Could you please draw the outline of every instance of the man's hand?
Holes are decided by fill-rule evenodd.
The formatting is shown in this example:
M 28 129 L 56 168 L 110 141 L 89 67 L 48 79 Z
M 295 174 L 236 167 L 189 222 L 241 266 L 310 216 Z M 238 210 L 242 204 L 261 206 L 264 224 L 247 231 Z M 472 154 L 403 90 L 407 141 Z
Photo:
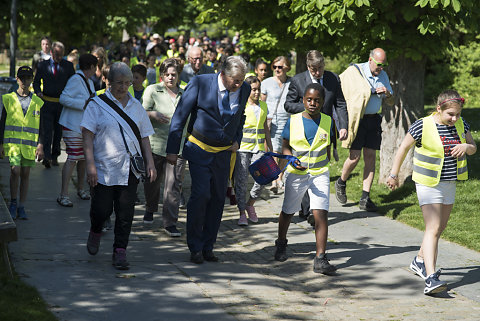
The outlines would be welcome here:
M 167 162 L 172 165 L 176 165 L 178 157 L 178 155 L 174 154 L 167 154 L 166 157 Z
M 385 94 L 385 95 L 387 98 L 392 96 L 391 94 L 385 86 L 381 86 L 381 87 L 376 88 L 376 93 L 379 94 Z
M 348 134 L 347 129 L 340 129 L 339 132 L 339 140 L 342 141 L 346 139 L 347 139 Z
M 236 152 L 239 148 L 239 145 L 237 141 L 235 141 L 229 149 L 226 150 L 233 152 L 232 153 Z

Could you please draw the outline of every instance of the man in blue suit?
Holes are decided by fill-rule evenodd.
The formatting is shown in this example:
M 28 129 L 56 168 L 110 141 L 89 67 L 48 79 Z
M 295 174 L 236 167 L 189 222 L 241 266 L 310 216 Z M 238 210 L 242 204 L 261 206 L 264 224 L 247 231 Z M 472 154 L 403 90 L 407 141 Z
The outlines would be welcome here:
M 219 258 L 214 255 L 213 250 L 221 220 L 223 211 L 228 180 L 232 164 L 232 159 L 240 145 L 242 137 L 242 131 L 245 120 L 244 111 L 250 92 L 250 86 L 243 81 L 247 70 L 246 62 L 238 56 L 231 56 L 226 59 L 221 67 L 221 73 L 200 75 L 191 79 L 176 109 L 171 122 L 166 151 L 167 155 L 167 161 L 171 164 L 175 164 L 177 159 L 184 127 L 190 117 L 187 130 L 190 135 L 183 149 L 183 157 L 188 160 L 192 184 L 190 198 L 187 205 L 187 242 L 191 255 L 190 260 L 200 265 L 204 260 L 216 262 Z

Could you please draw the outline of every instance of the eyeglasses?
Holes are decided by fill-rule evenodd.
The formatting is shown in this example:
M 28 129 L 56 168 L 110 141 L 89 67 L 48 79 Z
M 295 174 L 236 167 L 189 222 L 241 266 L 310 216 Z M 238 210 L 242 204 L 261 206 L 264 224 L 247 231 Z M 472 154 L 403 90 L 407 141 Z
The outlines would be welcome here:
M 277 69 L 281 70 L 285 67 L 283 66 L 277 66 L 279 65 L 275 66 L 274 64 L 273 69 L 276 70 Z
M 195 61 L 199 61 L 203 59 L 200 57 L 195 58 L 193 57 L 189 57 L 190 60 Z
M 377 67 L 381 67 L 383 68 L 388 66 L 388 63 L 384 62 L 386 63 L 378 63 L 372 56 L 371 58 L 377 66 Z

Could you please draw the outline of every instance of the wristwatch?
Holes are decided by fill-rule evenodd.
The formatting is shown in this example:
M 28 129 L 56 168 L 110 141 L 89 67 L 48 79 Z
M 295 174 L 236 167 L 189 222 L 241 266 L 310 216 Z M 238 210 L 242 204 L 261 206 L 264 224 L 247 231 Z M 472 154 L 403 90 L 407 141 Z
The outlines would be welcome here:
M 398 175 L 390 174 L 389 177 L 396 180 L 397 178 L 398 180 Z

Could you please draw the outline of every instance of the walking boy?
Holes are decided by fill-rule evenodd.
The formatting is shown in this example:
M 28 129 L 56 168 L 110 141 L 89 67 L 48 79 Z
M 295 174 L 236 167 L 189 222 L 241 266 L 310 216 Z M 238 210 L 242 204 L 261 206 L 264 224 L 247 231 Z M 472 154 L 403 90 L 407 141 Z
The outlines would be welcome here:
M 33 80 L 33 70 L 27 66 L 23 66 L 18 69 L 16 79 L 19 87 L 16 92 L 9 93 L 2 96 L 3 107 L 1 108 L 0 127 L 0 143 L 0 157 L 8 156 L 11 167 L 10 186 L 11 199 L 9 207 L 10 214 L 12 218 L 28 219 L 24 207 L 27 196 L 30 168 L 35 165 L 35 157 L 40 161 L 43 159 L 43 146 L 41 138 L 39 137 L 40 129 L 40 110 L 43 105 L 43 101 L 38 97 L 30 92 L 29 88 Z M 18 204 L 17 199 L 19 181 L 20 179 L 20 196 Z
M 286 155 L 292 155 L 298 157 L 300 162 L 296 161 L 295 168 L 289 167 L 285 185 L 285 195 L 281 213 L 279 219 L 278 238 L 275 242 L 276 247 L 275 260 L 284 262 L 287 258 L 286 249 L 288 240 L 286 236 L 292 216 L 301 209 L 301 203 L 304 193 L 308 191 L 310 198 L 310 206 L 315 219 L 316 257 L 315 255 L 313 270 L 318 273 L 331 274 L 336 271 L 336 267 L 330 264 L 325 254 L 328 231 L 329 189 L 330 185 L 328 162 L 329 164 L 332 126 L 331 117 L 320 112 L 325 98 L 325 90 L 319 83 L 313 83 L 306 86 L 303 98 L 305 109 L 302 113 L 292 115 L 287 122 L 282 135 L 283 139 L 282 153 Z

